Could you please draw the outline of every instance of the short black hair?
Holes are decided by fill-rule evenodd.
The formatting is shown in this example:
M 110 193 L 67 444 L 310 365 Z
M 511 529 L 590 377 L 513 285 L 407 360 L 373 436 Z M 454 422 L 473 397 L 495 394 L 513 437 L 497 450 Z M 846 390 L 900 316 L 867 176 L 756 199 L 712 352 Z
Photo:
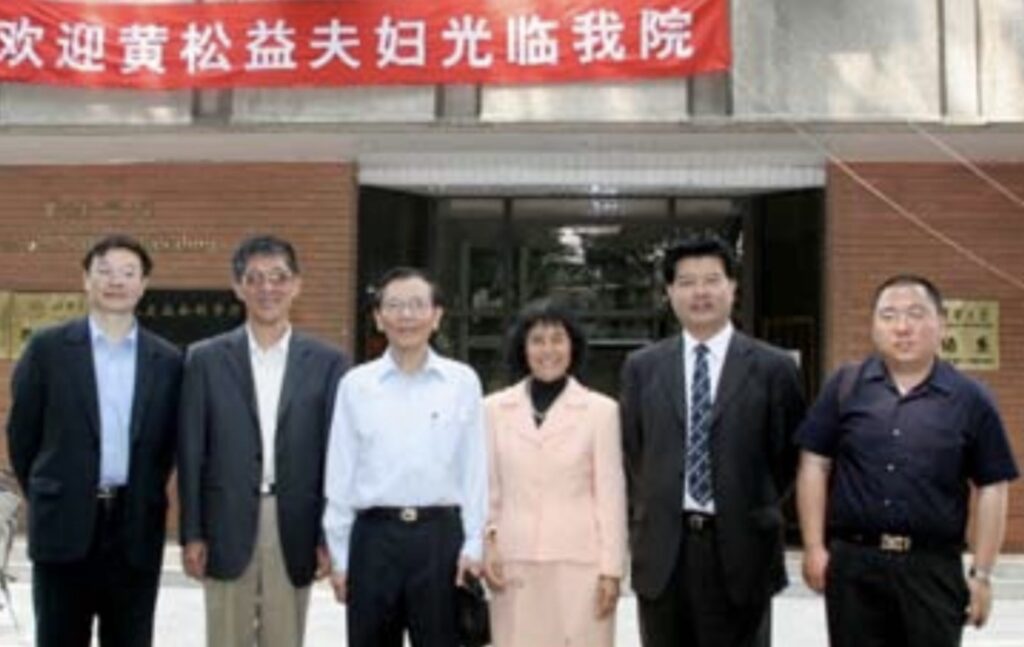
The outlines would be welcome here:
M 687 258 L 702 257 L 716 257 L 721 260 L 726 277 L 732 280 L 736 279 L 738 261 L 733 248 L 720 237 L 713 235 L 701 235 L 686 238 L 677 242 L 670 247 L 666 249 L 662 262 L 662 275 L 666 285 L 674 283 L 677 266 L 680 260 Z
M 426 270 L 420 268 L 408 266 L 396 266 L 383 273 L 374 285 L 372 295 L 373 308 L 378 311 L 381 307 L 384 292 L 386 287 L 393 282 L 406 279 L 417 278 L 427 283 L 430 289 L 432 306 L 443 307 L 443 295 L 438 284 Z
M 154 265 L 151 257 L 143 245 L 136 238 L 123 234 L 112 234 L 97 240 L 87 251 L 82 260 L 82 267 L 87 273 L 90 269 L 94 259 L 105 256 L 110 251 L 116 249 L 123 249 L 136 255 L 140 260 L 143 277 L 148 277 L 151 273 Z
M 236 284 L 241 282 L 250 259 L 255 256 L 280 256 L 284 258 L 289 270 L 294 274 L 300 273 L 296 251 L 291 243 L 284 239 L 273 235 L 261 234 L 247 238 L 240 243 L 234 252 L 232 259 L 232 271 Z
M 880 284 L 876 289 L 873 301 L 873 309 L 877 307 L 880 298 L 883 292 L 890 287 L 903 286 L 917 286 L 923 288 L 929 299 L 934 305 L 939 315 L 945 312 L 942 296 L 936 285 L 931 281 L 923 276 L 912 274 L 898 274 L 889 277 Z
M 531 329 L 537 324 L 550 325 L 562 325 L 569 336 L 571 344 L 570 364 L 567 371 L 571 375 L 578 376 L 583 367 L 587 345 L 587 338 L 582 328 L 570 310 L 563 305 L 551 299 L 542 299 L 528 304 L 521 309 L 509 330 L 506 351 L 507 368 L 511 379 L 518 380 L 530 374 L 530 370 L 526 356 L 526 340 Z

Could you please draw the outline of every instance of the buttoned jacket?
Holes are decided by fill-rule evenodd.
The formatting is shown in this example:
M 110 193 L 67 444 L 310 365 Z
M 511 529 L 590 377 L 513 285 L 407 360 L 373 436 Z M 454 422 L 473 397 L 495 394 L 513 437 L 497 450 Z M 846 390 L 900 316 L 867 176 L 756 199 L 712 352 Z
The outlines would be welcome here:
M 625 559 L 625 485 L 622 465 L 618 407 L 614 400 L 588 389 L 570 377 L 563 392 L 553 402 L 539 427 L 535 422 L 526 380 L 489 396 L 485 401 L 488 436 L 490 500 L 489 518 L 502 559 L 509 560 L 596 563 L 602 575 L 621 576 Z

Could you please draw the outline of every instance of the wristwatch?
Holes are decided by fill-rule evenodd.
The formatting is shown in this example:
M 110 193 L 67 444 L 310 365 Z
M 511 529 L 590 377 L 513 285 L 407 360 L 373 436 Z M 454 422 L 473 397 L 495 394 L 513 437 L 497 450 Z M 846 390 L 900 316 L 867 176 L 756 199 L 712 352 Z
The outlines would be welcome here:
M 985 584 L 991 584 L 991 573 L 989 570 L 981 569 L 973 566 L 969 568 L 968 574 L 969 578 L 979 581 Z

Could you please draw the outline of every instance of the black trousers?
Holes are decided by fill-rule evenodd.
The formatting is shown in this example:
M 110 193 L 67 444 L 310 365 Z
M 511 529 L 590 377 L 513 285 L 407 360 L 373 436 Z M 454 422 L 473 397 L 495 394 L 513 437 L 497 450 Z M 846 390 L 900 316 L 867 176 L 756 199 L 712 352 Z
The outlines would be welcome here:
M 349 597 L 347 616 L 348 646 L 353 647 L 402 647 L 403 633 L 407 630 L 413 647 L 457 647 L 455 577 L 463 539 L 461 520 L 457 513 L 411 522 L 393 518 L 379 518 L 360 514 L 355 521 L 352 532 L 348 575 Z
M 944 551 L 917 551 L 905 553 L 893 553 L 837 540 L 831 542 L 825 594 L 830 643 L 832 647 L 955 647 L 960 646 L 969 594 L 959 551 L 954 548 Z
M 685 529 L 675 565 L 665 590 L 655 599 L 637 595 L 642 647 L 769 647 L 771 639 L 771 599 L 755 607 L 736 606 L 729 598 L 723 580 L 721 564 L 716 544 L 714 525 L 700 530 Z
M 84 559 L 68 563 L 34 563 L 33 568 L 33 599 L 36 621 L 36 647 L 86 647 L 90 646 L 94 619 L 98 621 L 99 644 L 103 647 L 151 647 L 153 634 L 153 621 L 160 574 L 159 563 L 153 570 L 141 570 L 127 563 L 120 503 L 116 500 L 100 504 L 90 551 Z

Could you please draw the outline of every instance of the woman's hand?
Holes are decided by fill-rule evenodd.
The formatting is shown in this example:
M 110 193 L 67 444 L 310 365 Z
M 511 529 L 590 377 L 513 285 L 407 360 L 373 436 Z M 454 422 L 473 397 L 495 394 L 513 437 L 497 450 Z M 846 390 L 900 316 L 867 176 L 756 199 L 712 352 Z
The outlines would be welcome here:
M 502 560 L 493 536 L 489 536 L 485 541 L 484 550 L 484 560 L 483 573 L 488 586 L 495 591 L 501 591 L 506 585 L 506 580 L 503 568 Z
M 605 575 L 601 575 L 598 579 L 596 610 L 596 618 L 603 619 L 614 613 L 620 593 L 619 578 Z

